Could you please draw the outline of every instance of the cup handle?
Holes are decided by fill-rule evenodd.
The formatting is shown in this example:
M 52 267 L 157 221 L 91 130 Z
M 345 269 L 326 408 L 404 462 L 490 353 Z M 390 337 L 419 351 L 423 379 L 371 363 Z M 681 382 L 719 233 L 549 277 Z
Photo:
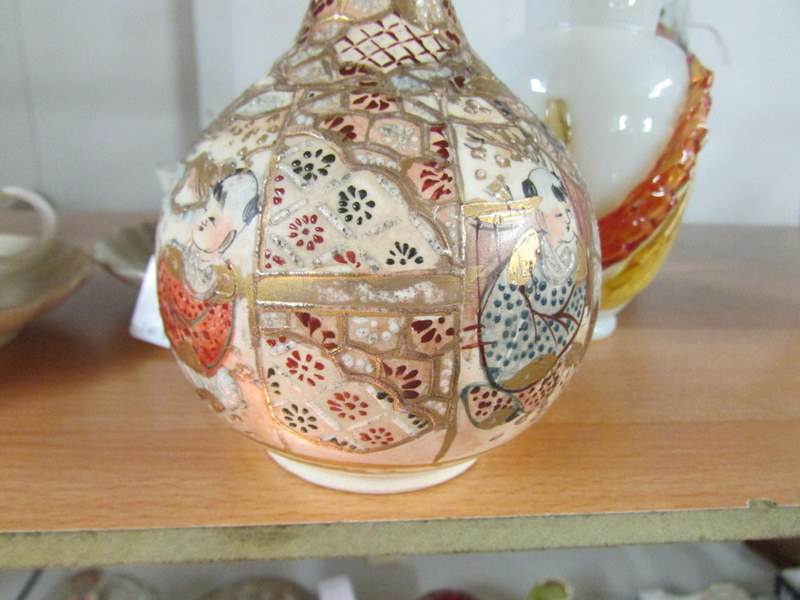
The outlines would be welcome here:
M 56 211 L 52 204 L 47 199 L 35 192 L 24 188 L 13 186 L 0 187 L 0 196 L 5 196 L 16 200 L 20 200 L 26 203 L 36 210 L 39 216 L 41 223 L 41 233 L 38 245 L 45 245 L 52 241 L 55 237 L 58 226 L 58 216 Z

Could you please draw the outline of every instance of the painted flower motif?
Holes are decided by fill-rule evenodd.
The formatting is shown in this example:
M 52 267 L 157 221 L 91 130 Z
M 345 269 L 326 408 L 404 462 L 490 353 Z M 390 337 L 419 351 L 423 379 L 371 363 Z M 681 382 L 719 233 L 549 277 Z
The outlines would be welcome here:
M 285 187 L 282 187 L 282 182 L 284 181 L 284 177 L 282 175 L 278 175 L 274 178 L 275 186 L 273 192 L 273 204 L 276 206 L 280 206 L 283 202 L 286 191 Z
M 419 265 L 424 264 L 424 258 L 419 253 L 417 249 L 406 243 L 395 242 L 394 244 L 395 248 L 389 251 L 389 256 L 386 260 L 386 264 L 390 266 L 405 266 L 412 263 Z
M 358 269 L 362 267 L 362 264 L 357 255 L 355 251 L 350 250 L 340 253 L 335 253 L 333 257 L 336 262 L 340 264 L 350 266 L 354 268 L 354 269 Z
M 414 162 L 408 170 L 407 175 L 413 182 L 421 196 L 430 201 L 443 203 L 451 201 L 455 198 L 455 177 L 451 168 L 434 161 Z
M 276 254 L 272 249 L 269 248 L 264 251 L 264 260 L 263 265 L 264 269 L 268 270 L 277 269 L 281 267 L 285 266 L 287 261 L 282 257 Z
M 362 189 L 358 189 L 351 184 L 347 189 L 339 192 L 338 213 L 342 215 L 346 223 L 354 223 L 360 226 L 373 218 L 373 211 L 376 206 L 375 201 L 368 198 L 368 194 L 366 190 Z
M 269 368 L 267 372 L 268 392 L 271 396 L 278 397 L 281 395 L 280 384 L 278 381 L 274 381 L 275 376 L 277 375 L 277 371 L 273 368 Z
M 395 438 L 392 432 L 384 427 L 372 427 L 359 434 L 361 441 L 372 446 L 381 446 L 385 447 L 395 443 Z
M 353 421 L 368 415 L 369 404 L 360 398 L 358 395 L 346 391 L 335 393 L 333 398 L 327 400 L 327 404 L 332 413 L 336 415 L 340 419 Z
M 409 413 L 407 416 L 407 422 L 414 428 L 420 431 L 422 431 L 428 428 L 430 424 L 427 419 L 417 414 L 413 413 Z
M 328 328 L 323 326 L 323 321 L 318 317 L 306 312 L 296 312 L 295 316 L 305 329 L 305 331 L 312 340 L 317 341 L 322 345 L 325 350 L 332 351 L 336 349 L 338 345 L 336 341 L 336 333 L 334 327 Z
M 321 176 L 328 176 L 330 167 L 337 161 L 335 155 L 331 153 L 326 153 L 320 148 L 315 151 L 311 150 L 307 150 L 303 152 L 302 157 L 292 161 L 291 165 L 292 171 L 306 182 L 316 181 Z
M 326 128 L 338 134 L 343 142 L 358 141 L 364 141 L 369 124 L 365 117 L 360 117 L 352 115 L 340 115 L 326 119 L 322 125 Z
M 295 245 L 299 248 L 304 248 L 309 251 L 315 250 L 316 246 L 324 241 L 322 234 L 325 232 L 324 228 L 318 225 L 318 216 L 315 214 L 311 215 L 304 215 L 295 219 L 289 226 L 289 238 L 295 241 Z
M 296 404 L 292 404 L 288 406 L 282 407 L 281 411 L 283 420 L 289 427 L 302 433 L 307 434 L 318 429 L 317 421 L 317 417 L 313 415 L 309 409 L 305 407 L 301 407 Z
M 380 113 L 397 109 L 397 103 L 395 99 L 380 93 L 366 92 L 351 92 L 351 107 L 364 110 L 370 112 Z
M 452 324 L 452 319 L 444 316 L 436 317 L 421 318 L 412 322 L 411 326 L 418 338 L 420 343 L 425 344 L 432 342 L 438 346 L 454 337 L 455 330 Z
M 430 127 L 430 144 L 431 150 L 441 158 L 446 161 L 450 159 L 450 143 L 447 137 L 447 126 L 444 124 L 441 124 Z
M 294 341 L 289 340 L 286 336 L 280 335 L 281 336 L 267 338 L 265 341 L 270 348 L 271 353 L 275 355 L 285 353 L 293 349 L 295 345 Z
M 401 388 L 403 397 L 408 400 L 414 400 L 420 397 L 419 389 L 422 385 L 422 381 L 419 377 L 419 370 L 403 365 L 393 368 L 384 363 L 383 367 L 386 375 L 394 379 L 396 384 Z
M 325 379 L 324 375 L 320 372 L 324 370 L 324 364 L 315 360 L 311 354 L 302 355 L 299 350 L 294 350 L 286 361 L 286 366 L 290 374 L 294 376 L 300 381 L 305 381 L 310 387 L 315 387 L 317 382 Z

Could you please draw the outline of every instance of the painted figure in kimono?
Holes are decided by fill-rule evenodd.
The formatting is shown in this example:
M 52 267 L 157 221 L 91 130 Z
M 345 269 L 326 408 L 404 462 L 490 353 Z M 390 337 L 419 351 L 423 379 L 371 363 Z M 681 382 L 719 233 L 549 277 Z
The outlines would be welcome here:
M 237 292 L 237 275 L 226 256 L 241 232 L 253 222 L 259 211 L 258 181 L 251 171 L 239 171 L 218 182 L 211 190 L 193 228 L 191 238 L 186 245 L 172 243 L 161 251 L 159 258 L 159 300 L 165 330 L 176 352 L 193 371 L 206 376 L 213 376 L 221 366 L 228 351 L 234 324 L 234 302 Z
M 576 235 L 572 211 L 560 178 L 542 167 L 534 171 L 521 183 L 526 198 L 538 198 L 539 202 L 533 214 L 533 227 L 521 240 L 507 265 L 501 268 L 494 285 L 486 293 L 481 316 L 481 337 L 486 371 L 490 382 L 501 389 L 513 392 L 522 391 L 535 382 L 538 374 L 547 372 L 558 360 L 572 341 L 582 320 L 586 302 L 586 273 L 585 254 Z

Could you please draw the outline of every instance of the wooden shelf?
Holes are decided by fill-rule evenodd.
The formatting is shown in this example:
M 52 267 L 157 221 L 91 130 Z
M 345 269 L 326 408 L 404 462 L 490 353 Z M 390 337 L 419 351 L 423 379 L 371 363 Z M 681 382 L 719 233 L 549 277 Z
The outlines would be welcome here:
M 315 488 L 281 471 L 255 444 L 229 429 L 198 401 L 167 352 L 130 339 L 125 332 L 136 292 L 101 272 L 62 307 L 36 323 L 0 354 L 0 567 L 91 564 L 506 550 L 594 545 L 800 536 L 800 236 L 789 229 L 687 227 L 669 264 L 653 286 L 622 314 L 619 331 L 609 340 L 594 344 L 576 379 L 544 419 L 520 439 L 482 458 L 468 474 L 439 488 L 396 497 L 362 497 Z M 101 232 L 140 217 L 69 216 L 66 232 L 87 243 Z

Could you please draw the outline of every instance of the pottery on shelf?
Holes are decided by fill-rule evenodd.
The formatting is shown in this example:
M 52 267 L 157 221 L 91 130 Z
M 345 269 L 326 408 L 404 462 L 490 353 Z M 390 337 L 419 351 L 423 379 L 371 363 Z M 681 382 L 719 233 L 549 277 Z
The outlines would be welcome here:
M 298 585 L 289 581 L 269 578 L 262 578 L 242 582 L 223 587 L 203 595 L 197 600 L 314 600 L 312 594 Z
M 122 281 L 139 287 L 144 279 L 149 260 L 154 251 L 156 234 L 156 222 L 144 222 L 135 225 L 117 229 L 107 237 L 100 240 L 94 245 L 94 258 L 105 269 Z
M 714 584 L 705 591 L 694 594 L 674 594 L 661 590 L 654 590 L 639 592 L 636 597 L 636 600 L 753 600 L 749 594 L 739 587 L 732 584 Z
M 478 600 L 475 596 L 467 592 L 458 590 L 439 590 L 431 592 L 417 599 L 420 600 Z
M 157 594 L 142 583 L 135 579 L 127 576 L 108 573 L 93 569 L 77 573 L 59 584 L 46 596 L 45 600 L 158 600 Z
M 38 212 L 43 227 L 40 236 L 11 233 L 0 233 L 0 347 L 8 343 L 17 336 L 26 324 L 57 306 L 74 292 L 94 271 L 94 263 L 91 257 L 80 248 L 56 239 L 57 215 L 49 202 L 34 192 L 16 187 L 0 188 L 0 208 L 20 203 L 27 204 Z
M 203 134 L 185 162 L 185 171 L 165 206 L 158 240 L 158 285 L 163 322 L 181 368 L 205 401 L 234 427 L 266 446 L 279 465 L 310 481 L 338 489 L 374 493 L 406 491 L 434 485 L 464 472 L 481 454 L 518 436 L 545 411 L 573 375 L 590 339 L 599 291 L 599 257 L 590 204 L 567 150 L 471 51 L 448 0 L 313 0 L 296 43 L 266 76 L 243 93 Z
M 595 206 L 602 244 L 603 290 L 595 338 L 609 336 L 616 328 L 616 314 L 651 283 L 666 259 L 676 239 L 686 207 L 698 154 L 706 138 L 712 74 L 678 43 L 682 37 L 659 26 L 659 16 L 665 0 L 634 0 L 626 2 L 587 0 L 569 0 L 563 3 L 564 14 L 559 28 L 529 32 L 524 39 L 509 46 L 509 54 L 527 56 L 527 66 L 508 78 L 511 86 L 568 146 L 582 173 Z M 675 7 L 671 5 L 670 22 L 676 20 Z
M 575 592 L 572 586 L 564 581 L 553 579 L 535 585 L 528 596 L 528 600 L 574 600 L 575 596 Z

